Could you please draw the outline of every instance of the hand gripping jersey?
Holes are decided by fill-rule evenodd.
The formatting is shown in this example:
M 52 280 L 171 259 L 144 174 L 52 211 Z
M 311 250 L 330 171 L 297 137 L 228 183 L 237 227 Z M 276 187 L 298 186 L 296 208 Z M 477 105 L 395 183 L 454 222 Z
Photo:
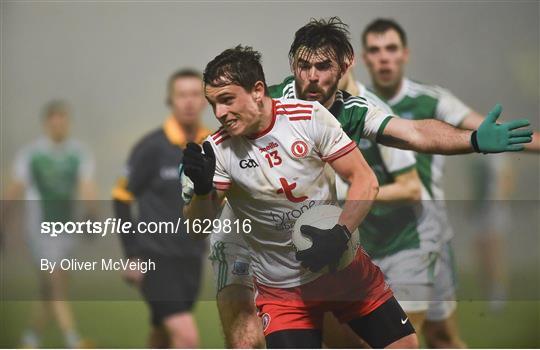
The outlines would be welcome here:
M 295 221 L 304 211 L 317 204 L 330 203 L 335 201 L 335 192 L 332 179 L 327 176 L 326 164 L 347 154 L 356 148 L 356 144 L 344 133 L 336 119 L 323 107 L 317 102 L 309 102 L 292 99 L 273 100 L 273 115 L 269 128 L 251 138 L 245 137 L 230 137 L 224 130 L 220 130 L 208 138 L 214 148 L 216 155 L 216 167 L 214 183 L 217 190 L 227 190 L 227 198 L 237 218 L 241 220 L 250 219 L 252 227 L 251 232 L 243 236 L 250 249 L 254 275 L 259 283 L 273 287 L 288 288 L 307 283 L 319 277 L 321 273 L 313 273 L 301 267 L 295 256 L 295 252 L 291 242 L 291 234 Z M 375 118 L 365 121 L 374 131 L 380 126 Z

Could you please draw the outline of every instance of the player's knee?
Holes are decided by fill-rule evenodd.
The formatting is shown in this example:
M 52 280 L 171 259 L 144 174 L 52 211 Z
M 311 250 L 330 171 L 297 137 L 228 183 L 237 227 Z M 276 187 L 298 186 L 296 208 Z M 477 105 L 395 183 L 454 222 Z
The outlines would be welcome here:
M 192 330 L 182 330 L 176 329 L 174 330 L 169 330 L 170 347 L 175 348 L 199 348 L 199 341 L 198 336 L 196 331 Z
M 174 348 L 197 348 L 199 344 L 198 334 L 195 323 L 191 314 L 189 313 L 183 313 L 170 316 L 163 322 L 168 333 L 170 341 L 170 346 Z

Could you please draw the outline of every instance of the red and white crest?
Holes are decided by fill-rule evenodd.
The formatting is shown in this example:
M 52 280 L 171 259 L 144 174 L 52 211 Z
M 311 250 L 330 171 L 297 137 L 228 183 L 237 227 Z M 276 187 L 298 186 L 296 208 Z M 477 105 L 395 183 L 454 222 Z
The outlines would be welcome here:
M 270 323 L 271 319 L 270 315 L 268 313 L 264 313 L 261 318 L 262 318 L 263 331 L 266 331 Z
M 293 143 L 291 147 L 291 151 L 294 156 L 298 158 L 302 158 L 306 156 L 308 153 L 309 149 L 307 143 L 303 141 L 299 140 L 294 142 Z

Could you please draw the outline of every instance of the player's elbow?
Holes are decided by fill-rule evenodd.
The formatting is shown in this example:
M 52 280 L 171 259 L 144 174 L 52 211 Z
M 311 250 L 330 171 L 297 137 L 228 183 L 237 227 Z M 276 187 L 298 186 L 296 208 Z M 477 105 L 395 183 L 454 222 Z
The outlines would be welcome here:
M 369 194 L 368 196 L 370 200 L 375 200 L 379 191 L 379 183 L 375 174 L 372 170 L 367 181 L 368 192 Z
M 421 185 L 419 181 L 412 181 L 408 184 L 407 193 L 407 199 L 412 202 L 418 202 L 421 200 L 422 196 L 422 189 Z

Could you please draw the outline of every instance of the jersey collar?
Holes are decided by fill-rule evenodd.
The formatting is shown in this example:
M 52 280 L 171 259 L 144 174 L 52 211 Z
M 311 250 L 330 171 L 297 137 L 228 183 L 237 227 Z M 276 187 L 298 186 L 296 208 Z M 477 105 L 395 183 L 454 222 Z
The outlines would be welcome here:
M 408 78 L 404 78 L 403 77 L 402 82 L 400 89 L 395 96 L 387 101 L 386 101 L 388 105 L 393 106 L 399 103 L 406 96 L 407 92 L 409 89 L 410 82 Z
M 169 142 L 180 147 L 186 147 L 186 141 L 185 134 L 181 127 L 172 115 L 165 120 L 163 125 L 163 129 L 166 136 Z M 211 134 L 210 130 L 202 126 L 198 130 L 196 138 L 196 143 L 202 143 L 207 136 Z
M 269 126 L 265 129 L 255 134 L 247 136 L 248 139 L 256 139 L 261 137 L 265 135 L 272 130 L 276 120 L 276 116 L 277 112 L 276 113 L 277 101 L 274 99 L 272 99 L 272 118 Z

